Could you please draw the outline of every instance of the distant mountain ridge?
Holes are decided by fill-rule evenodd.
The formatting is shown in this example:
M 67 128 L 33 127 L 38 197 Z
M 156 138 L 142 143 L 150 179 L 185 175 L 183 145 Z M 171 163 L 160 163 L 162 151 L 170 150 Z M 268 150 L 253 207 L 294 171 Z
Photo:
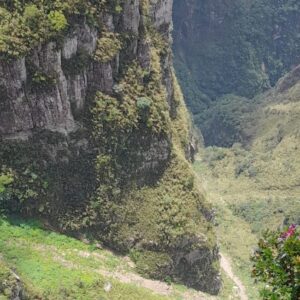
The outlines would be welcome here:
M 209 138 L 210 132 L 205 121 L 211 117 L 206 115 L 208 109 L 228 94 L 246 98 L 251 98 L 275 85 L 280 78 L 300 63 L 300 4 L 296 0 L 282 1 L 260 0 L 251 1 L 239 0 L 211 0 L 198 1 L 192 0 L 174 0 L 174 38 L 175 68 L 186 98 L 188 107 L 193 113 L 195 122 L 202 131 L 208 145 L 220 145 L 220 141 Z

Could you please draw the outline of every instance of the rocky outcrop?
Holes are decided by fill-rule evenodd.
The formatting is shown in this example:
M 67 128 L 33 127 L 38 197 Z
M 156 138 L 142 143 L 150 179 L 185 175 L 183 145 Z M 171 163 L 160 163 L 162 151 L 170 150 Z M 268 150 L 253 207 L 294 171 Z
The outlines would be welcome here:
M 19 133 L 30 134 L 36 129 L 45 129 L 54 132 L 68 133 L 76 130 L 77 128 L 74 112 L 84 110 L 84 102 L 88 88 L 93 84 L 95 88 L 105 91 L 111 91 L 113 85 L 112 72 L 112 67 L 108 64 L 95 64 L 89 68 L 85 68 L 76 74 L 69 75 L 64 68 L 63 62 L 72 59 L 82 50 L 89 55 L 93 53 L 96 47 L 98 32 L 92 29 L 84 23 L 77 26 L 72 31 L 64 40 L 60 49 L 55 41 L 32 50 L 32 53 L 26 57 L 16 61 L 0 63 L 0 85 L 2 104 L 2 108 L 0 114 L 0 132 L 2 136 Z M 33 76 L 47 76 L 44 80 L 49 82 L 42 83 L 43 78 L 36 78 Z M 73 105 L 74 111 L 71 110 Z
M 191 287 L 205 291 L 209 291 L 213 294 L 217 294 L 219 290 L 221 277 L 217 275 L 212 273 L 211 267 L 210 267 L 213 262 L 219 259 L 219 252 L 217 248 L 210 250 L 206 248 L 201 249 L 197 249 L 185 254 L 181 253 L 176 253 L 177 269 L 177 275 L 181 281 L 186 281 L 190 287 Z M 204 270 L 202 277 L 202 280 L 196 276 L 197 270 L 197 265 L 201 265 Z M 211 278 L 211 280 L 207 282 L 206 278 Z
M 0 164 L 12 169 L 17 175 L 18 180 L 14 184 L 18 192 L 8 204 L 9 209 L 18 209 L 24 214 L 45 218 L 55 227 L 76 235 L 80 232 L 99 239 L 109 246 L 123 252 L 136 251 L 147 260 L 145 274 L 164 280 L 168 276 L 193 287 L 215 294 L 220 288 L 220 280 L 214 262 L 218 260 L 218 253 L 214 234 L 207 213 L 210 209 L 203 196 L 194 185 L 194 178 L 187 159 L 191 159 L 195 150 L 195 141 L 191 142 L 190 126 L 180 92 L 174 90 L 176 81 L 172 66 L 172 53 L 170 49 L 172 22 L 172 0 L 123 0 L 121 10 L 104 9 L 97 17 L 102 26 L 92 26 L 85 16 L 77 16 L 65 35 L 59 40 L 52 40 L 36 47 L 24 57 L 16 60 L 0 61 L 0 140 Z M 162 261 L 154 265 L 151 257 L 162 257 Z M 18 195 L 24 192 L 26 201 L 18 202 Z
M 151 3 L 150 10 L 150 15 L 154 21 L 154 24 L 157 29 L 163 30 L 166 34 L 170 33 L 170 27 L 169 27 L 172 22 L 172 14 L 173 0 L 151 0 L 150 3 Z
M 107 29 L 121 33 L 129 33 L 138 36 L 130 40 L 131 45 L 118 54 L 112 61 L 101 63 L 90 59 L 97 46 L 98 31 L 88 26 L 84 19 L 74 26 L 61 42 L 50 42 L 33 49 L 31 53 L 25 57 L 14 61 L 0 61 L 0 85 L 1 101 L 0 122 L 0 134 L 3 139 L 26 139 L 36 132 L 42 130 L 60 133 L 66 135 L 76 132 L 84 126 L 78 117 L 82 114 L 88 105 L 88 94 L 98 91 L 111 94 L 116 83 L 114 79 L 120 75 L 119 60 L 133 60 L 137 57 L 141 64 L 150 66 L 150 47 L 144 39 L 138 39 L 139 28 L 144 26 L 142 20 L 139 1 L 125 1 L 121 16 L 115 17 L 115 22 L 113 15 L 106 14 L 102 16 L 104 25 Z M 163 35 L 165 40 L 169 42 L 170 38 L 172 19 L 172 1 L 150 1 L 150 14 L 152 23 Z M 145 164 L 140 168 L 145 171 L 148 166 L 154 167 L 160 165 L 160 158 L 167 162 L 171 146 L 167 140 L 162 140 L 160 146 L 157 140 L 149 148 L 148 153 L 143 153 Z M 171 52 L 163 57 L 164 81 L 167 91 L 168 105 L 174 110 L 173 90 L 171 75 Z M 87 59 L 88 63 L 77 68 L 76 64 L 81 64 L 80 60 Z M 158 159 L 155 163 L 154 155 Z
M 298 83 L 300 78 L 300 65 L 299 65 L 294 68 L 287 74 L 282 78 L 279 80 L 276 86 L 276 88 L 278 91 L 278 92 L 282 93 L 286 91 Z

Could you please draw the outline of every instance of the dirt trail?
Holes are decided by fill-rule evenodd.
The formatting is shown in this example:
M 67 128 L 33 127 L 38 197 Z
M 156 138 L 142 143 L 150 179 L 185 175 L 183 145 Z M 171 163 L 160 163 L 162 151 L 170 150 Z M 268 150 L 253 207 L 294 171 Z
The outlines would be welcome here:
M 98 272 L 106 277 L 111 277 L 123 283 L 128 283 L 143 287 L 151 290 L 161 295 L 169 296 L 171 295 L 173 291 L 172 287 L 168 285 L 165 283 L 158 281 L 146 279 L 136 274 L 132 273 L 115 272 L 111 272 L 103 270 L 98 270 Z
M 134 267 L 129 258 L 125 257 L 123 268 L 118 268 L 113 271 L 108 270 L 104 268 L 94 268 L 90 270 L 102 275 L 107 278 L 109 284 L 109 278 L 112 278 L 123 283 L 132 284 L 148 289 L 160 295 L 173 297 L 179 295 L 184 300 L 200 300 L 219 299 L 213 296 L 210 296 L 199 291 L 188 290 L 182 293 L 179 292 L 171 286 L 164 282 L 148 279 L 145 278 L 133 271 Z M 67 259 L 64 253 L 60 253 L 57 248 L 38 244 L 34 247 L 40 251 L 48 252 L 51 248 L 52 258 L 68 269 L 69 268 L 80 269 L 82 266 Z M 221 267 L 228 276 L 235 284 L 238 288 L 238 293 L 241 300 L 248 300 L 243 283 L 242 283 L 238 277 L 234 275 L 230 262 L 222 253 L 221 255 Z M 88 257 L 93 256 L 95 259 L 101 261 L 106 257 L 97 253 L 92 253 L 88 251 L 80 251 L 76 249 L 73 249 L 74 253 L 81 257 Z M 125 265 L 134 272 L 127 271 L 123 269 Z
M 133 284 L 140 287 L 148 289 L 155 293 L 163 296 L 167 296 L 174 297 L 178 292 L 170 285 L 164 282 L 159 281 L 155 280 L 147 279 L 138 274 L 133 272 L 134 266 L 128 257 L 123 258 L 124 263 L 123 268 L 126 264 L 128 269 L 132 269 L 132 273 L 127 271 L 121 268 L 118 268 L 114 271 L 110 271 L 104 268 L 99 268 L 91 269 L 91 272 L 96 272 L 107 278 L 107 283 L 110 287 L 109 290 L 114 287 L 109 281 L 109 277 L 123 283 L 128 284 Z M 53 259 L 58 262 L 62 265 L 67 268 L 81 269 L 83 266 L 70 261 L 63 256 L 55 247 L 51 247 L 50 246 Z M 204 293 L 196 291 L 188 291 L 179 294 L 183 300 L 205 300 L 212 299 L 207 297 Z M 81 257 L 87 258 L 93 256 L 97 260 L 103 260 L 105 257 L 96 253 L 92 253 L 88 251 L 80 251 L 76 249 L 73 249 L 74 252 Z M 44 245 L 36 245 L 35 248 L 41 251 L 48 251 L 50 247 L 45 247 Z
M 220 264 L 221 262 L 221 267 L 228 276 L 235 284 L 238 288 L 238 292 L 241 300 L 248 300 L 248 296 L 247 296 L 245 287 L 241 281 L 234 273 L 232 269 L 231 264 L 228 258 L 227 258 L 222 254 L 220 254 L 221 258 Z
M 175 291 L 174 288 L 166 283 L 159 281 L 144 278 L 137 274 L 131 273 L 115 272 L 111 272 L 102 270 L 98 270 L 99 273 L 104 276 L 113 278 L 123 283 L 128 283 L 136 285 L 151 290 L 156 293 L 160 295 L 167 296 L 174 296 Z M 203 293 L 195 291 L 188 291 L 181 295 L 182 299 L 187 300 L 209 300 Z

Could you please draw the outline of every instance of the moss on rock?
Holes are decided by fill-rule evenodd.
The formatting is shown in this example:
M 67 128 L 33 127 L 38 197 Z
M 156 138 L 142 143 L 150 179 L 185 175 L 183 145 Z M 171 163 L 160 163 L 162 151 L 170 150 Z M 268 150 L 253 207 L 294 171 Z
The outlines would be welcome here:
M 106 63 L 110 61 L 118 54 L 122 47 L 122 44 L 117 34 L 116 34 L 112 32 L 105 32 L 105 30 L 102 34 L 101 38 L 99 38 L 97 42 L 97 46 L 96 50 L 94 54 L 94 59 L 99 62 L 104 63 Z
M 0 259 L 0 299 L 3 300 L 16 299 L 21 296 L 22 296 L 23 292 L 23 288 L 21 283 L 20 280 L 16 274 L 14 274 Z

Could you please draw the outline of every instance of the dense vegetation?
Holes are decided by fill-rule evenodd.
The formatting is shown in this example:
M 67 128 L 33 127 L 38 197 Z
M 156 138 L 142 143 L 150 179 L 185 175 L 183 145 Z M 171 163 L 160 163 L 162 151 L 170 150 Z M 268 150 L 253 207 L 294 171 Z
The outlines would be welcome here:
M 212 134 L 214 128 L 207 127 L 207 123 L 214 122 L 209 109 L 213 102 L 222 102 L 222 96 L 228 94 L 251 98 L 258 93 L 274 85 L 280 77 L 300 62 L 299 50 L 300 46 L 299 32 L 300 24 L 300 6 L 298 1 L 292 0 L 288 1 L 256 0 L 251 2 L 242 0 L 228 1 L 200 1 L 196 2 L 176 0 L 174 14 L 175 41 L 174 45 L 176 70 L 190 109 L 193 113 L 196 124 L 201 128 L 205 138 Z M 228 146 L 230 141 L 221 142 L 212 138 L 207 140 L 208 145 L 217 145 Z M 233 133 L 238 135 L 235 141 L 239 141 L 238 129 Z M 229 127 L 228 136 L 233 131 Z M 234 124 L 230 124 L 231 128 Z
M 300 109 L 299 92 L 300 86 L 298 72 L 294 70 L 281 79 L 276 87 L 256 97 L 250 101 L 223 101 L 216 105 L 217 109 L 211 112 L 217 114 L 221 113 L 235 115 L 234 119 L 243 134 L 247 136 L 250 142 L 244 144 L 236 143 L 231 147 L 223 148 L 214 146 L 203 149 L 194 166 L 202 179 L 207 181 L 207 188 L 209 197 L 218 211 L 216 219 L 222 251 L 231 257 L 236 271 L 246 286 L 250 299 L 260 299 L 256 291 L 266 289 L 264 293 L 266 299 L 290 299 L 291 290 L 291 286 L 284 287 L 287 278 L 291 277 L 288 270 L 274 268 L 283 261 L 277 255 L 281 250 L 285 251 L 282 243 L 276 243 L 279 236 L 278 229 L 293 224 L 300 224 L 300 193 L 299 186 L 300 174 L 299 131 L 299 115 Z M 250 276 L 251 264 L 249 256 L 257 246 L 257 241 L 262 237 L 263 242 L 259 244 L 266 247 L 262 249 L 259 265 L 258 285 L 253 285 L 253 280 Z M 300 249 L 296 234 L 294 239 L 295 245 L 293 252 L 295 265 L 300 254 Z M 275 233 L 264 236 L 263 232 L 267 229 Z M 275 295 L 281 289 L 285 290 L 281 296 Z M 228 106 L 237 108 L 231 111 Z M 299 277 L 297 270 L 295 280 Z M 250 105 L 250 109 L 243 109 Z M 291 256 L 285 255 L 286 259 Z M 286 292 L 290 294 L 282 295 Z M 270 257 L 271 252 L 274 256 Z
M 19 57 L 27 54 L 29 50 L 48 39 L 57 37 L 68 27 L 67 14 L 73 11 L 86 10 L 90 7 L 90 3 L 82 4 L 85 2 L 61 1 L 55 1 L 46 3 L 39 1 L 1 1 L 0 16 L 1 27 L 0 36 L 0 51 L 2 58 L 8 58 Z
M 263 237 L 259 242 L 259 246 L 252 258 L 254 265 L 252 275 L 265 283 L 265 287 L 261 292 L 262 299 L 280 299 L 295 300 L 299 299 L 300 291 L 300 239 L 299 232 L 296 225 L 292 225 L 284 232 L 265 232 Z
M 0 1 L 0 63 L 7 68 L 20 63 L 24 77 L 20 81 L 23 85 L 17 88 L 5 82 L 1 86 L 5 100 L 10 103 L 9 92 L 21 91 L 23 101 L 47 102 L 47 96 L 51 97 L 51 103 L 40 109 L 52 116 L 51 108 L 57 104 L 59 110 L 70 111 L 59 102 L 62 98 L 71 106 L 70 114 L 77 130 L 63 134 L 56 124 L 50 128 L 38 125 L 22 140 L 1 138 L 0 151 L 0 205 L 7 215 L 14 214 L 46 220 L 55 228 L 77 236 L 84 236 L 88 239 L 95 239 L 125 255 L 130 255 L 143 275 L 154 279 L 182 282 L 192 287 L 216 294 L 220 288 L 218 273 L 218 252 L 211 219 L 210 207 L 203 194 L 194 183 L 195 179 L 190 163 L 190 144 L 192 126 L 173 70 L 169 42 L 169 24 L 156 28 L 152 22 L 149 1 L 94 1 L 68 0 L 64 1 Z M 83 104 L 80 112 L 76 111 L 73 92 L 80 94 L 80 88 L 85 89 L 80 100 Z M 192 257 L 193 263 L 184 257 L 196 249 L 196 257 Z M 29 108 L 30 114 L 38 103 Z M 60 295 L 60 291 L 50 291 L 56 295 Z M 121 25 L 128 21 L 127 27 Z M 133 14 L 137 19 L 131 20 Z

